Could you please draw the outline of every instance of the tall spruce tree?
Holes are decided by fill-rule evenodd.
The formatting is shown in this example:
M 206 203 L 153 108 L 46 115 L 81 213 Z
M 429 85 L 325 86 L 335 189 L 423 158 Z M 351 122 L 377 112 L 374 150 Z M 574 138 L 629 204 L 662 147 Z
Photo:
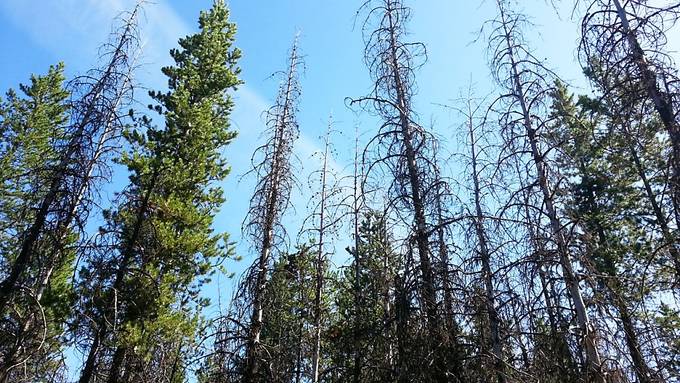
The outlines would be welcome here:
M 88 352 L 79 382 L 131 382 L 144 381 L 141 374 L 150 368 L 160 345 L 168 344 L 179 349 L 175 357 L 182 358 L 182 348 L 194 342 L 198 312 L 207 303 L 200 297 L 200 289 L 215 260 L 230 255 L 226 234 L 215 234 L 211 227 L 215 215 L 224 198 L 219 184 L 229 174 L 229 167 L 220 152 L 237 134 L 230 129 L 229 118 L 233 105 L 229 92 L 240 84 L 237 62 L 241 54 L 233 45 L 236 28 L 229 20 L 229 12 L 223 0 L 216 0 L 209 11 L 201 12 L 199 19 L 200 32 L 178 40 L 180 47 L 169 52 L 176 64 L 162 69 L 168 80 L 168 92 L 149 92 L 157 104 L 150 107 L 161 115 L 165 124 L 157 128 L 148 117 L 139 118 L 137 128 L 146 128 L 145 133 L 133 128 L 124 134 L 132 147 L 119 161 L 130 171 L 130 184 L 120 196 L 115 208 L 105 213 L 106 223 L 101 229 L 98 244 L 80 273 L 79 293 L 84 297 L 80 315 L 89 320 L 81 320 L 78 335 Z M 153 381 L 184 379 L 174 366 L 170 371 L 154 371 Z M 185 370 L 186 359 L 177 363 Z

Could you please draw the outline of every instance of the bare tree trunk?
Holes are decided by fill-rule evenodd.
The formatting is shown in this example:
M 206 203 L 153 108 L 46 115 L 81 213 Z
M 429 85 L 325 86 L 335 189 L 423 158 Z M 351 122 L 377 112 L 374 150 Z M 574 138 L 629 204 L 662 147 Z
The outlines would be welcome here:
M 121 259 L 118 265 L 112 287 L 110 291 L 114 294 L 114 300 L 118 293 L 122 288 L 130 266 L 134 254 L 134 250 L 141 233 L 142 226 L 145 220 L 145 216 L 148 212 L 150 199 L 160 175 L 160 170 L 155 169 L 149 185 L 143 197 L 134 222 L 132 233 L 125 245 L 121 253 Z M 96 331 L 89 350 L 85 365 L 81 373 L 79 383 L 90 383 L 95 372 L 99 350 L 109 334 L 109 321 L 106 317 L 106 313 L 101 313 L 96 322 Z M 109 303 L 112 303 L 105 308 L 113 307 L 114 311 L 118 310 L 114 301 Z M 115 370 L 113 365 L 109 370 L 110 374 Z
M 596 342 L 596 336 L 592 327 L 585 303 L 583 299 L 578 279 L 573 268 L 573 263 L 554 203 L 548 180 L 547 168 L 544 159 L 543 153 L 540 152 L 537 132 L 532 123 L 532 115 L 527 104 L 524 87 L 520 78 L 520 69 L 515 56 L 515 49 L 511 39 L 512 33 L 509 29 L 503 4 L 498 1 L 502 25 L 503 29 L 513 85 L 513 91 L 515 99 L 519 103 L 523 126 L 530 146 L 531 154 L 537 173 L 537 183 L 542 193 L 545 206 L 545 213 L 549 221 L 551 232 L 557 246 L 557 252 L 567 288 L 575 310 L 580 333 L 586 354 L 587 374 L 594 383 L 604 383 L 604 376 L 602 370 L 602 364 Z
M 301 383 L 302 381 L 303 350 L 303 337 L 304 323 L 301 319 L 298 328 L 298 332 L 297 353 L 296 358 L 295 379 L 295 383 Z M 299 285 L 299 304 L 303 305 L 305 301 L 304 292 L 304 282 L 303 278 L 302 273 L 298 266 L 297 273 L 297 277 Z
M 286 165 L 292 149 L 293 134 L 290 119 L 294 113 L 294 93 L 297 93 L 297 72 L 299 61 L 297 50 L 297 36 L 291 51 L 285 87 L 280 95 L 275 108 L 273 125 L 274 137 L 267 145 L 273 145 L 273 154 L 271 158 L 266 158 L 262 164 L 269 167 L 261 189 L 256 190 L 256 196 L 259 192 L 264 194 L 263 206 L 258 205 L 252 206 L 249 215 L 262 215 L 264 219 L 256 234 L 262 234 L 261 238 L 256 239 L 260 252 L 257 262 L 257 269 L 255 289 L 253 293 L 252 313 L 250 321 L 250 326 L 246 348 L 246 363 L 244 377 L 244 382 L 249 383 L 255 382 L 259 373 L 260 365 L 260 340 L 263 323 L 263 298 L 267 281 L 269 264 L 274 246 L 275 227 L 289 196 L 283 194 L 290 193 L 283 184 L 292 177 Z M 260 217 L 251 217 L 257 223 Z
M 94 375 L 97 367 L 98 362 L 97 358 L 101 344 L 101 340 L 102 340 L 104 336 L 103 332 L 103 328 L 100 328 L 94 337 L 89 349 L 88 356 L 83 367 L 79 381 L 79 383 L 89 383 Z
M 494 275 L 491 268 L 489 251 L 486 232 L 484 226 L 484 216 L 481 203 L 481 194 L 478 169 L 476 143 L 472 118 L 471 112 L 468 118 L 468 125 L 470 140 L 471 159 L 475 213 L 474 223 L 482 266 L 482 272 L 485 290 L 485 303 L 489 324 L 490 340 L 490 344 L 494 359 L 493 364 L 496 370 L 497 380 L 500 383 L 506 382 L 504 361 L 500 336 L 499 324 L 500 320 L 496 307 L 493 280 Z
M 258 269 L 256 287 L 256 291 L 253 302 L 253 314 L 252 314 L 246 354 L 246 361 L 247 365 L 244 377 L 244 382 L 255 382 L 255 377 L 259 372 L 259 354 L 258 349 L 260 346 L 260 337 L 262 329 L 263 319 L 263 308 L 261 299 L 264 292 L 267 276 L 268 265 L 270 254 L 271 230 L 268 230 L 263 238 L 263 246 L 258 261 Z
M 452 339 L 456 336 L 457 328 L 454 318 L 453 301 L 453 293 L 451 284 L 450 275 L 448 245 L 446 241 L 446 224 L 444 200 L 445 195 L 448 191 L 447 185 L 441 175 L 438 165 L 438 159 L 435 151 L 433 157 L 434 183 L 434 204 L 436 223 L 436 239 L 437 255 L 439 262 L 439 270 L 442 287 L 444 310 L 445 337 L 451 337 Z
M 660 118 L 671 140 L 673 156 L 671 160 L 672 174 L 670 182 L 672 193 L 671 191 L 676 220 L 680 219 L 680 128 L 676 119 L 675 112 L 673 106 L 667 95 L 659 89 L 657 81 L 657 75 L 647 62 L 644 51 L 641 46 L 634 31 L 631 30 L 628 18 L 626 11 L 619 0 L 611 0 L 614 5 L 626 38 L 629 44 L 630 54 L 642 77 L 642 83 L 649 98 L 653 103 L 654 107 Z
M 385 248 L 382 255 L 383 259 L 383 276 L 382 280 L 386 282 L 383 291 L 383 327 L 386 333 L 387 347 L 385 358 L 385 366 L 389 373 L 387 376 L 393 378 L 394 376 L 395 365 L 394 360 L 394 347 L 392 335 L 394 330 L 393 312 L 392 303 L 392 297 L 390 293 L 390 285 L 394 284 L 391 261 L 391 255 Z M 385 233 L 384 238 L 388 238 L 387 233 Z
M 638 153 L 631 140 L 626 140 L 630 154 L 638 174 L 643 184 L 646 196 L 652 208 L 656 222 L 661 230 L 662 237 L 667 246 L 675 267 L 676 275 L 680 277 L 680 252 L 677 246 L 677 239 L 675 239 L 670 228 L 668 219 L 658 202 L 656 194 L 653 189 L 642 163 Z M 628 133 L 627 128 L 625 133 Z
M 92 177 L 103 156 L 111 147 L 109 142 L 121 128 L 119 109 L 131 90 L 131 77 L 132 65 L 130 56 L 137 47 L 136 20 L 142 3 L 138 3 L 124 21 L 124 26 L 116 38 L 116 43 L 110 53 L 111 57 L 105 67 L 91 80 L 87 80 L 78 87 L 90 87 L 80 98 L 74 108 L 74 113 L 80 111 L 82 115 L 76 115 L 71 139 L 58 165 L 48 192 L 44 198 L 27 236 L 23 241 L 20 253 L 7 278 L 0 286 L 0 313 L 4 310 L 21 277 L 35 256 L 35 249 L 47 228 L 49 214 L 57 214 L 53 229 L 55 241 L 55 254 L 48 257 L 38 276 L 35 291 L 36 302 L 40 302 L 48 287 L 55 268 L 62 263 L 67 252 L 65 241 L 83 205 L 88 190 L 93 187 Z M 4 360 L 0 369 L 0 374 L 8 374 L 20 350 L 14 349 Z M 88 141 L 96 138 L 96 143 L 86 159 L 78 159 L 79 154 L 89 151 Z M 31 327 L 36 318 L 30 316 L 23 325 L 23 334 Z M 76 177 L 72 191 L 66 188 L 69 177 Z M 69 168 L 77 165 L 77 170 Z
M 362 367 L 362 348 L 361 335 L 359 331 L 359 327 L 363 312 L 361 304 L 361 273 L 362 269 L 361 258 L 361 244 L 359 228 L 361 217 L 361 201 L 362 193 L 360 185 L 363 174 L 363 166 L 360 171 L 359 162 L 359 135 L 358 130 L 355 133 L 355 150 L 353 176 L 353 192 L 352 211 L 353 225 L 354 247 L 354 311 L 354 352 L 353 383 L 361 383 Z
M 318 251 L 316 263 L 316 276 L 314 306 L 314 317 L 315 321 L 314 326 L 315 335 L 314 343 L 312 367 L 313 369 L 312 373 L 313 383 L 318 383 L 319 379 L 319 370 L 321 346 L 322 306 L 322 299 L 324 283 L 325 266 L 326 262 L 325 256 L 324 241 L 327 228 L 326 221 L 327 197 L 327 188 L 328 160 L 330 144 L 331 123 L 329 123 L 328 130 L 326 137 L 321 172 L 321 183 L 318 230 Z
M 115 351 L 113 357 L 109 371 L 109 375 L 106 383 L 118 383 L 120 379 L 127 352 L 127 347 L 123 346 L 118 346 Z
M 178 346 L 175 357 L 172 364 L 170 376 L 168 380 L 169 383 L 174 383 L 179 372 L 180 368 L 179 363 L 180 365 L 180 356 L 182 352 L 182 348 L 183 346 L 181 340 Z
M 129 90 L 131 67 L 124 67 L 122 82 L 117 79 L 119 67 L 129 65 L 127 58 L 135 42 L 136 20 L 141 4 L 137 4 L 125 22 L 125 27 L 118 37 L 115 47 L 111 52 L 111 58 L 97 80 L 83 97 L 86 109 L 73 128 L 72 136 L 51 180 L 49 190 L 42 200 L 32 224 L 22 242 L 21 249 L 10 269 L 9 275 L 0 284 L 0 312 L 4 312 L 12 293 L 17 289 L 20 278 L 26 271 L 35 256 L 34 252 L 40 237 L 45 230 L 50 211 L 64 198 L 74 198 L 68 205 L 66 215 L 57 223 L 56 227 L 66 230 L 73 224 L 76 210 L 80 207 L 82 198 L 90 184 L 90 176 L 108 139 L 121 126 L 115 120 L 119 118 L 118 107 Z M 83 177 L 77 190 L 71 191 L 63 190 L 69 167 L 78 161 L 77 154 L 83 150 L 88 139 L 94 138 L 99 133 L 98 146 L 81 170 L 85 174 L 76 176 Z M 104 106 L 105 110 L 97 110 L 102 107 L 100 99 L 105 97 L 107 92 L 114 92 L 114 99 Z M 100 112 L 104 114 L 104 121 L 98 121 Z M 45 277 L 49 280 L 52 272 L 48 272 Z
M 392 75 L 396 92 L 396 102 L 399 109 L 399 121 L 404 149 L 404 155 L 406 159 L 412 199 L 415 228 L 415 241 L 417 246 L 420 269 L 423 280 L 422 296 L 426 315 L 429 334 L 433 348 L 437 348 L 442 340 L 439 318 L 436 307 L 436 297 L 433 274 L 430 257 L 429 240 L 424 202 L 421 195 L 423 191 L 419 174 L 419 169 L 416 159 L 416 154 L 412 142 L 409 112 L 409 106 L 406 99 L 404 87 L 399 69 L 399 61 L 397 53 L 397 42 L 395 32 L 396 25 L 393 16 L 392 1 L 388 0 L 386 14 L 388 20 L 390 39 L 390 58 L 392 69 Z M 435 382 L 447 382 L 446 373 L 446 362 L 442 359 L 441 352 L 435 352 L 436 358 L 434 376 Z
M 629 311 L 624 301 L 615 288 L 610 287 L 610 295 L 612 296 L 614 305 L 619 313 L 619 317 L 623 326 L 626 342 L 633 364 L 637 378 L 639 383 L 660 383 L 660 380 L 654 379 L 654 375 L 646 362 L 641 350 L 636 330 Z
M 438 307 L 437 294 L 430 235 L 436 233 L 435 221 L 428 223 L 428 217 L 435 212 L 433 204 L 432 158 L 428 157 L 434 138 L 428 135 L 414 120 L 415 113 L 411 108 L 411 95 L 413 88 L 414 57 L 424 55 L 418 48 L 422 44 L 401 42 L 409 15 L 409 9 L 403 5 L 401 0 L 365 0 L 362 9 L 368 9 L 368 16 L 365 23 L 365 31 L 374 30 L 364 34 L 365 44 L 365 61 L 375 82 L 370 95 L 352 102 L 372 102 L 374 109 L 384 121 L 371 143 L 388 152 L 373 164 L 389 166 L 390 198 L 399 203 L 412 221 L 406 223 L 409 227 L 407 246 L 417 254 L 418 283 L 415 287 L 427 330 L 426 349 L 433 361 L 430 369 L 420 371 L 434 382 L 445 382 L 455 378 L 459 371 L 460 357 L 455 344 L 446 336 Z M 376 18 L 377 24 L 375 29 L 368 25 L 371 18 Z M 401 370 L 400 380 L 404 375 Z
M 621 280 L 615 272 L 606 270 L 615 270 L 617 266 L 607 259 L 604 273 L 599 270 L 593 265 L 588 265 L 592 274 L 598 276 L 602 275 L 601 282 L 604 287 L 605 293 L 611 300 L 612 304 L 619 314 L 618 318 L 621 322 L 625 336 L 625 342 L 628 348 L 629 354 L 632 360 L 635 373 L 639 383 L 654 383 L 659 381 L 653 380 L 653 375 L 641 351 L 638 338 L 638 334 L 633 323 L 633 319 L 630 313 L 627 305 L 624 299 L 621 295 L 622 287 Z M 606 229 L 601 222 L 596 222 L 593 227 L 594 235 L 598 239 L 593 247 L 606 247 L 609 242 L 607 238 Z M 581 174 L 587 174 L 585 169 L 580 169 Z M 591 192 L 590 199 L 595 199 L 594 193 Z
M 406 383 L 410 382 L 408 375 L 408 366 L 407 361 L 409 357 L 407 351 L 407 346 L 408 320 L 410 308 L 404 278 L 396 274 L 395 279 L 396 296 L 395 309 L 396 321 L 397 343 L 397 353 L 398 357 L 396 374 L 398 383 Z
M 68 206 L 66 218 L 57 222 L 56 233 L 58 246 L 57 250 L 58 254 L 54 257 L 48 260 L 49 264 L 44 272 L 37 289 L 36 294 L 36 300 L 40 301 L 49 284 L 50 280 L 55 268 L 63 258 L 65 250 L 62 245 L 69 232 L 70 226 L 76 216 L 77 210 L 81 206 L 81 201 L 85 195 L 90 185 L 89 181 L 99 159 L 104 153 L 106 149 L 105 146 L 109 138 L 114 132 L 115 128 L 113 127 L 115 115 L 110 115 L 107 127 L 100 136 L 92 157 L 85 168 L 86 173 L 83 176 L 83 180 Z M 26 323 L 25 328 L 31 327 L 32 318 Z M 116 106 L 121 101 L 120 97 L 116 102 Z
M 569 343 L 565 330 L 565 322 L 563 316 L 557 311 L 559 299 L 553 282 L 545 267 L 545 259 L 536 259 L 536 266 L 543 296 L 546 306 L 546 310 L 550 327 L 550 344 L 554 347 L 554 351 L 564 352 L 566 357 L 574 364 L 574 356 L 568 348 Z M 535 239 L 536 235 L 531 228 L 532 243 L 538 246 L 538 241 Z M 554 366 L 563 371 L 568 371 L 569 366 L 559 365 Z M 538 248 L 535 250 L 542 254 L 545 253 L 545 249 Z M 528 206 L 526 208 L 526 214 L 529 218 Z

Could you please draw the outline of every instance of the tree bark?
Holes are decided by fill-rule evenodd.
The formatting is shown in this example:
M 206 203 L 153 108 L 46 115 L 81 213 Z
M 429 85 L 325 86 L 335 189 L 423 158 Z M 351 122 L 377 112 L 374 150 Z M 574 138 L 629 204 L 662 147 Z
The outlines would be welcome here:
M 508 22 L 502 5 L 498 3 L 501 15 L 512 79 L 514 87 L 514 96 L 520 106 L 523 126 L 531 149 L 531 153 L 537 174 L 537 182 L 543 196 L 546 214 L 549 220 L 551 232 L 557 245 L 557 250 L 565 281 L 574 308 L 586 355 L 587 374 L 594 383 L 604 383 L 604 376 L 602 370 L 602 363 L 598 351 L 595 337 L 585 303 L 583 299 L 578 279 L 573 269 L 572 261 L 553 200 L 552 194 L 549 186 L 546 166 L 539 148 L 537 133 L 531 121 L 532 116 L 525 98 L 524 88 L 520 79 L 520 70 L 516 61 L 513 45 L 510 39 L 511 33 L 508 29 Z
M 396 103 L 399 108 L 399 125 L 407 166 L 413 208 L 415 229 L 415 240 L 418 252 L 420 270 L 423 280 L 422 297 L 427 320 L 428 330 L 431 341 L 431 345 L 433 349 L 441 347 L 442 335 L 440 329 L 440 323 L 436 306 L 436 298 L 430 254 L 425 207 L 422 198 L 423 189 L 419 174 L 419 167 L 416 160 L 416 154 L 413 145 L 409 107 L 407 103 L 404 87 L 399 69 L 400 68 L 397 51 L 398 42 L 395 34 L 396 26 L 393 16 L 394 11 L 392 1 L 388 0 L 386 12 L 389 24 L 390 46 L 389 58 L 392 68 L 391 76 L 393 79 L 396 92 Z M 442 359 L 441 352 L 435 351 L 435 362 L 433 377 L 436 382 L 447 382 L 446 372 L 447 368 L 446 361 Z
M 612 0 L 615 7 L 617 15 L 621 21 L 621 25 L 626 38 L 629 44 L 630 54 L 642 77 L 642 84 L 669 136 L 671 141 L 673 155 L 671 159 L 672 174 L 670 180 L 671 191 L 675 217 L 678 222 L 680 222 L 680 127 L 676 119 L 675 111 L 671 102 L 666 94 L 660 90 L 657 81 L 657 75 L 647 61 L 645 53 L 638 40 L 635 31 L 631 30 L 630 25 L 626 11 L 619 0 Z
M 505 370 L 499 326 L 500 319 L 496 309 L 495 298 L 493 283 L 493 274 L 490 263 L 490 254 L 488 246 L 486 233 L 483 222 L 484 221 L 481 203 L 479 175 L 477 167 L 477 157 L 476 144 L 472 116 L 469 116 L 469 129 L 474 201 L 475 205 L 475 212 L 474 225 L 477 238 L 482 266 L 482 274 L 484 282 L 485 292 L 485 303 L 489 324 L 490 344 L 493 355 L 493 359 L 492 363 L 495 367 L 496 371 L 496 375 L 498 383 L 506 383 Z
M 297 40 L 293 45 L 287 78 L 284 99 L 280 116 L 277 116 L 274 141 L 274 156 L 268 176 L 271 180 L 266 192 L 267 196 L 265 202 L 263 237 L 260 243 L 261 249 L 258 261 L 258 268 L 255 293 L 253 299 L 253 309 L 248 339 L 246 347 L 246 368 L 244 376 L 244 383 L 252 383 L 256 381 L 259 373 L 259 354 L 260 340 L 263 323 L 263 311 L 262 300 L 267 281 L 268 266 L 273 246 L 274 226 L 277 219 L 279 200 L 279 189 L 280 177 L 288 177 L 282 174 L 281 164 L 284 156 L 288 155 L 283 147 L 283 140 L 286 139 L 285 132 L 288 117 L 291 112 L 291 98 L 295 73 L 298 60 L 297 53 Z

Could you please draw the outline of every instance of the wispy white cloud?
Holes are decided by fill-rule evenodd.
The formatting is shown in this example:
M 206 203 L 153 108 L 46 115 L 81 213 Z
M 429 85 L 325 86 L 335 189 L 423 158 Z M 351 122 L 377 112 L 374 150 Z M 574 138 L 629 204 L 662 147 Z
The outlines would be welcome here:
M 96 62 L 98 47 L 107 40 L 115 17 L 134 7 L 136 0 L 0 0 L 0 14 L 36 45 L 53 55 L 56 60 L 65 60 L 68 70 L 78 73 L 85 71 Z M 233 168 L 232 174 L 223 184 L 228 199 L 221 214 L 216 218 L 215 229 L 232 233 L 232 239 L 239 241 L 239 254 L 249 255 L 248 244 L 240 239 L 240 224 L 247 211 L 249 199 L 255 180 L 248 177 L 239 183 L 239 177 L 250 169 L 250 155 L 261 142 L 261 133 L 265 127 L 262 115 L 272 101 L 262 96 L 253 88 L 247 84 L 239 87 L 234 96 L 236 106 L 232 116 L 232 127 L 240 133 L 235 142 L 227 147 L 225 154 Z M 196 29 L 195 14 L 183 18 L 166 0 L 155 0 L 147 4 L 140 19 L 140 26 L 142 49 L 136 81 L 149 89 L 162 89 L 166 84 L 159 67 L 170 63 L 169 49 L 176 47 L 177 39 L 189 34 Z M 310 191 L 306 189 L 308 171 L 321 165 L 319 159 L 311 154 L 321 152 L 321 140 L 303 133 L 296 144 L 295 153 L 307 168 L 296 174 L 303 185 L 303 190 L 297 191 L 293 197 L 298 208 L 287 217 L 291 227 L 298 226 L 306 214 L 305 206 L 310 197 Z M 249 260 L 239 264 L 229 264 L 230 270 L 238 272 L 248 264 Z M 82 356 L 72 353 L 68 356 L 74 360 L 69 365 L 78 366 Z M 333 159 L 331 165 L 339 174 L 343 169 Z M 208 295 L 217 296 L 216 287 Z M 228 291 L 223 294 L 222 299 L 229 299 Z
M 95 62 L 98 48 L 106 39 L 114 26 L 114 18 L 135 7 L 136 0 L 50 0 L 43 1 L 31 0 L 2 0 L 0 4 L 0 11 L 7 20 L 12 23 L 38 46 L 54 55 L 56 59 L 66 61 L 69 69 L 78 72 L 82 72 Z M 161 77 L 157 67 L 168 62 L 168 50 L 175 45 L 178 38 L 191 32 L 191 28 L 174 10 L 170 5 L 164 2 L 146 4 L 140 20 L 140 25 L 143 53 L 141 60 L 141 77 L 152 86 L 156 86 Z
M 112 18 L 125 9 L 130 1 L 118 0 L 102 1 L 88 0 L 35 1 L 15 0 L 6 0 L 0 3 L 0 9 L 17 27 L 25 32 L 39 45 L 51 51 L 59 51 L 69 47 L 64 45 L 65 42 L 80 41 L 74 48 L 81 49 L 98 39 L 100 35 L 105 35 L 108 30 L 102 30 L 103 26 L 109 26 Z
M 114 19 L 126 11 L 132 10 L 138 0 L 1 0 L 0 5 L 0 14 L 20 31 L 30 38 L 35 44 L 53 55 L 56 60 L 66 61 L 68 71 L 83 72 L 96 62 L 97 50 L 107 39 L 114 25 Z M 155 0 L 145 4 L 139 20 L 142 46 L 137 73 L 137 82 L 150 89 L 161 89 L 166 86 L 164 77 L 159 68 L 170 63 L 169 50 L 177 45 L 178 39 L 191 33 L 197 26 L 193 23 L 197 15 L 193 15 L 185 20 L 167 1 Z M 252 134 L 256 140 L 260 113 L 266 109 L 268 103 L 251 88 L 246 85 L 241 87 L 236 95 L 237 101 L 237 109 L 233 119 L 236 128 L 243 126 L 240 139 L 250 142 Z

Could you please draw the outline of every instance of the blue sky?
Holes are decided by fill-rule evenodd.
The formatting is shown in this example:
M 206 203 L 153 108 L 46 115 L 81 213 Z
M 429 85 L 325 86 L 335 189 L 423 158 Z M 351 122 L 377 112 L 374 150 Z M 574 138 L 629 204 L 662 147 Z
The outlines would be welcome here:
M 372 131 L 375 127 L 374 121 L 365 115 L 357 116 L 345 107 L 345 98 L 366 95 L 371 85 L 362 58 L 361 18 L 354 20 L 360 0 L 231 0 L 232 19 L 239 26 L 236 44 L 244 53 L 241 63 L 245 83 L 235 95 L 236 109 L 233 115 L 233 127 L 239 131 L 239 137 L 225 152 L 234 170 L 224 185 L 227 201 L 215 224 L 216 230 L 228 232 L 239 242 L 238 253 L 245 258 L 241 263 L 229 262 L 225 267 L 238 274 L 252 259 L 247 244 L 240 241 L 240 226 L 246 211 L 253 183 L 249 180 L 238 183 L 238 176 L 248 171 L 249 161 L 263 127 L 261 114 L 274 99 L 278 83 L 269 75 L 285 68 L 287 51 L 296 32 L 300 31 L 300 45 L 305 56 L 306 70 L 301 80 L 302 94 L 299 119 L 302 133 L 296 151 L 303 163 L 315 166 L 309 156 L 319 147 L 329 113 L 333 113 L 337 129 L 348 133 L 336 137 L 338 168 L 348 161 L 352 153 L 354 124 L 360 120 L 362 130 Z M 106 38 L 113 18 L 122 11 L 132 7 L 135 0 L 1 0 L 0 5 L 0 45 L 4 50 L 0 58 L 0 89 L 5 90 L 27 81 L 31 73 L 44 73 L 50 64 L 64 60 L 69 75 L 84 73 L 95 61 L 97 48 Z M 492 90 L 483 42 L 473 43 L 483 23 L 493 16 L 494 1 L 444 0 L 405 0 L 414 9 L 410 29 L 413 39 L 427 44 L 429 60 L 418 73 L 418 94 L 414 103 L 424 125 L 431 126 L 448 141 L 449 150 L 456 150 L 455 129 L 460 123 L 459 117 L 436 105 L 457 99 L 472 81 L 481 96 Z M 168 50 L 176 45 L 177 39 L 196 30 L 198 12 L 211 6 L 210 0 L 156 0 L 147 5 L 141 24 L 144 46 L 137 78 L 139 83 L 151 89 L 163 89 L 165 82 L 158 68 L 169 63 Z M 527 36 L 539 58 L 544 58 L 564 79 L 586 91 L 576 59 L 578 24 L 570 19 L 570 10 L 564 9 L 560 19 L 544 0 L 521 0 L 522 6 L 537 25 Z M 293 226 L 300 222 L 309 193 L 302 191 L 293 198 L 297 209 L 287 219 Z M 222 277 L 218 282 L 222 304 L 227 302 L 233 282 Z M 124 186 L 125 176 L 120 174 L 106 190 L 117 190 Z M 208 293 L 216 298 L 217 285 Z M 144 90 L 137 92 L 143 101 Z
M 237 273 L 252 259 L 246 243 L 240 241 L 240 226 L 247 208 L 247 201 L 252 189 L 252 180 L 238 181 L 238 176 L 248 171 L 249 161 L 263 127 L 261 114 L 273 100 L 278 84 L 270 75 L 285 68 L 287 51 L 296 32 L 300 30 L 300 46 L 305 57 L 306 69 L 302 79 L 302 95 L 299 119 L 302 133 L 297 146 L 298 157 L 306 164 L 314 164 L 309 155 L 320 147 L 319 135 L 324 131 L 328 114 L 333 113 L 337 130 L 349 132 L 343 136 L 336 136 L 339 164 L 347 163 L 352 151 L 354 124 L 361 119 L 361 129 L 370 131 L 372 119 L 365 115 L 358 117 L 345 107 L 345 98 L 365 95 L 372 85 L 362 59 L 361 17 L 355 18 L 360 1 L 334 0 L 235 0 L 230 2 L 231 17 L 238 25 L 237 45 L 244 53 L 241 63 L 245 83 L 235 95 L 236 107 L 232 126 L 239 131 L 239 137 L 225 152 L 234 170 L 224 186 L 228 200 L 216 221 L 216 230 L 227 231 L 239 242 L 238 251 L 245 261 L 228 263 L 226 268 Z M 0 57 L 0 89 L 7 89 L 27 80 L 31 73 L 44 73 L 50 64 L 64 60 L 69 76 L 82 73 L 95 63 L 97 48 L 107 38 L 113 17 L 134 5 L 134 0 L 3 0 L 0 4 L 0 42 L 6 51 Z M 413 17 L 410 27 L 413 39 L 427 43 L 429 61 L 418 73 L 417 109 L 426 125 L 432 124 L 443 137 L 453 138 L 458 117 L 433 104 L 451 102 L 473 81 L 481 95 L 491 90 L 483 43 L 472 43 L 483 23 L 493 15 L 493 2 L 429 0 L 419 2 L 407 1 L 413 8 Z M 199 10 L 210 7 L 211 1 L 158 0 L 146 6 L 141 25 L 144 47 L 137 76 L 138 82 L 147 88 L 162 89 L 166 83 L 158 68 L 170 62 L 167 51 L 176 45 L 177 39 L 196 30 Z M 568 20 L 560 21 L 543 1 L 535 0 L 526 5 L 539 27 L 531 38 L 566 78 L 578 79 L 580 72 L 574 62 L 577 27 Z M 294 199 L 296 208 L 287 219 L 294 227 L 304 214 L 308 192 L 301 190 Z M 226 303 L 233 282 L 220 277 L 221 300 Z M 106 189 L 117 190 L 124 186 L 125 178 L 122 174 Z M 300 178 L 304 187 L 308 184 L 301 172 Z

